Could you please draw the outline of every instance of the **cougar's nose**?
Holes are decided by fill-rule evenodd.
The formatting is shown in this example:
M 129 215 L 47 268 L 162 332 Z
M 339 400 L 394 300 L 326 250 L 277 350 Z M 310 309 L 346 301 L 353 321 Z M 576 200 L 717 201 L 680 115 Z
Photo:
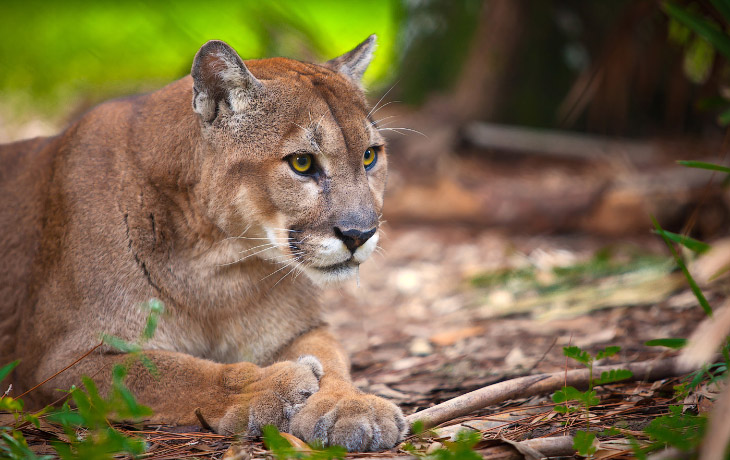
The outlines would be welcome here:
M 345 245 L 349 249 L 352 254 L 369 239 L 374 235 L 377 229 L 373 228 L 364 232 L 356 229 L 342 230 L 338 227 L 334 227 L 335 234 Z

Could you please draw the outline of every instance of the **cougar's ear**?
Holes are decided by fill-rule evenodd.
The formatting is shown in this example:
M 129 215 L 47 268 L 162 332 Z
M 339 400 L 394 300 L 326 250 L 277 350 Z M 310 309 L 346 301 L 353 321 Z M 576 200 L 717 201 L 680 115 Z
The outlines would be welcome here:
M 239 56 L 229 45 L 222 41 L 212 40 L 204 44 L 196 54 L 191 71 L 193 79 L 193 110 L 200 115 L 203 121 L 210 122 L 216 118 L 221 103 L 225 104 L 234 112 L 242 112 L 249 101 L 259 95 L 264 86 L 253 76 Z
M 365 71 L 373 58 L 373 53 L 376 46 L 376 35 L 374 33 L 352 50 L 342 55 L 327 62 L 326 66 L 343 74 L 355 82 L 359 84 Z

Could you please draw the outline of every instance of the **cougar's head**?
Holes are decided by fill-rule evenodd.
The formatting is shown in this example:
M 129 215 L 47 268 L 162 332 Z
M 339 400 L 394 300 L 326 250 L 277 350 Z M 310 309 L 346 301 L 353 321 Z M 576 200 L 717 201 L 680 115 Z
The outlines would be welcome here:
M 281 275 L 302 271 L 319 284 L 347 279 L 356 274 L 358 266 L 372 255 L 379 240 L 379 221 L 387 172 L 385 148 L 360 86 L 360 80 L 371 59 L 376 39 L 372 36 L 351 51 L 320 66 L 282 58 L 243 62 L 232 48 L 220 41 L 207 42 L 196 55 L 193 66 L 193 109 L 200 117 L 204 147 L 201 154 L 201 183 L 209 216 L 227 237 L 240 242 L 243 249 L 233 256 L 232 264 L 243 263 L 252 258 L 266 259 L 277 265 Z

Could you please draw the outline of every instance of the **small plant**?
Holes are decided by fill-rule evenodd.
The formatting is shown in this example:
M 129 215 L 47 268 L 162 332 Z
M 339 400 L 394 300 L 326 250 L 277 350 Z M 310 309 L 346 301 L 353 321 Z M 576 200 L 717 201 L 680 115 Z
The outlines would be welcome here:
M 134 342 L 127 341 L 115 336 L 106 334 L 102 334 L 103 341 L 108 345 L 128 355 L 127 365 L 138 359 L 152 375 L 157 376 L 157 369 L 153 362 L 142 352 L 144 344 L 150 340 L 155 334 L 160 315 L 164 314 L 164 304 L 157 299 L 153 299 L 140 307 L 149 311 L 144 328 L 139 338 Z
M 481 440 L 481 433 L 470 430 L 461 430 L 456 435 L 454 441 L 443 441 L 444 447 L 434 451 L 429 457 L 436 460 L 481 460 L 483 457 L 473 449 Z
M 126 372 L 125 365 L 116 365 L 113 371 L 113 381 L 107 397 L 101 397 L 93 380 L 87 377 L 82 378 L 85 390 L 74 387 L 68 391 L 76 409 L 72 409 L 66 401 L 61 410 L 51 413 L 48 417 L 49 421 L 61 424 L 71 442 L 53 441 L 52 445 L 61 459 L 112 459 L 116 453 L 126 453 L 135 456 L 144 453 L 146 445 L 143 440 L 127 436 L 110 426 L 109 419 L 123 420 L 138 420 L 153 413 L 151 409 L 138 403 L 123 382 Z
M 266 446 L 278 460 L 287 460 L 291 459 L 306 460 L 322 460 L 343 459 L 348 452 L 343 447 L 337 446 L 332 446 L 325 448 L 320 445 L 310 445 L 305 448 L 298 447 L 294 447 L 291 442 L 280 433 L 277 428 L 271 425 L 268 425 L 263 428 L 263 441 Z
M 577 431 L 574 436 L 574 442 L 573 447 L 580 455 L 587 456 L 593 455 L 597 449 L 595 444 L 596 434 L 590 431 L 590 407 L 598 405 L 600 401 L 593 386 L 617 382 L 632 377 L 632 372 L 624 369 L 618 369 L 602 372 L 600 378 L 593 380 L 593 368 L 595 361 L 613 356 L 619 352 L 622 348 L 615 346 L 608 347 L 600 351 L 594 356 L 576 346 L 562 348 L 564 355 L 586 366 L 589 372 L 588 389 L 584 392 L 571 386 L 567 386 L 553 394 L 553 402 L 566 404 L 554 407 L 555 411 L 564 414 L 574 413 L 583 410 L 586 418 L 586 431 Z M 566 403 L 570 401 L 579 401 L 580 407 L 571 407 Z
M 17 420 L 13 427 L 0 427 L 0 458 L 42 460 L 57 458 L 53 456 L 38 456 L 30 449 L 24 435 L 16 428 L 26 421 L 40 428 L 40 416 L 63 427 L 69 442 L 58 440 L 51 441 L 51 445 L 61 459 L 110 460 L 122 452 L 135 457 L 145 452 L 146 444 L 142 439 L 128 436 L 111 426 L 109 419 L 136 421 L 152 414 L 151 409 L 138 403 L 124 382 L 128 367 L 134 359 L 139 359 L 151 373 L 156 373 L 155 365 L 142 354 L 142 345 L 154 335 L 160 314 L 164 311 L 163 304 L 158 299 L 153 299 L 142 307 L 149 310 L 145 327 L 137 342 L 128 342 L 113 336 L 104 336 L 105 343 L 130 354 L 128 362 L 113 367 L 111 384 L 105 398 L 101 396 L 94 381 L 86 376 L 82 378 L 83 388 L 72 387 L 68 392 L 74 408 L 67 402 L 57 411 L 48 407 L 36 413 L 23 412 L 23 401 L 4 395 L 0 397 L 0 411 L 11 412 Z M 0 368 L 0 381 L 7 377 L 17 365 L 17 360 Z
M 458 432 L 453 441 L 441 441 L 444 446 L 428 454 L 424 453 L 418 449 L 411 443 L 407 443 L 403 445 L 402 449 L 414 456 L 429 460 L 478 460 L 483 457 L 475 451 L 476 446 L 482 439 L 481 433 L 471 430 L 466 429 Z M 411 432 L 418 438 L 422 439 L 430 436 L 439 437 L 435 432 L 426 430 L 422 421 L 416 421 L 411 428 Z

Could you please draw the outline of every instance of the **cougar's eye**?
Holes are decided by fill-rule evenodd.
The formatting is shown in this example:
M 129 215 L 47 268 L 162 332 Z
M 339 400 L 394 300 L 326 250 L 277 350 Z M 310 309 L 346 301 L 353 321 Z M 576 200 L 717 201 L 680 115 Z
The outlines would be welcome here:
M 313 156 L 310 154 L 301 153 L 299 154 L 294 154 L 288 157 L 289 164 L 294 171 L 299 174 L 309 174 L 313 172 L 313 164 L 314 166 Z
M 365 152 L 363 158 L 363 163 L 366 170 L 370 169 L 374 166 L 377 161 L 377 151 L 375 147 L 369 147 Z

